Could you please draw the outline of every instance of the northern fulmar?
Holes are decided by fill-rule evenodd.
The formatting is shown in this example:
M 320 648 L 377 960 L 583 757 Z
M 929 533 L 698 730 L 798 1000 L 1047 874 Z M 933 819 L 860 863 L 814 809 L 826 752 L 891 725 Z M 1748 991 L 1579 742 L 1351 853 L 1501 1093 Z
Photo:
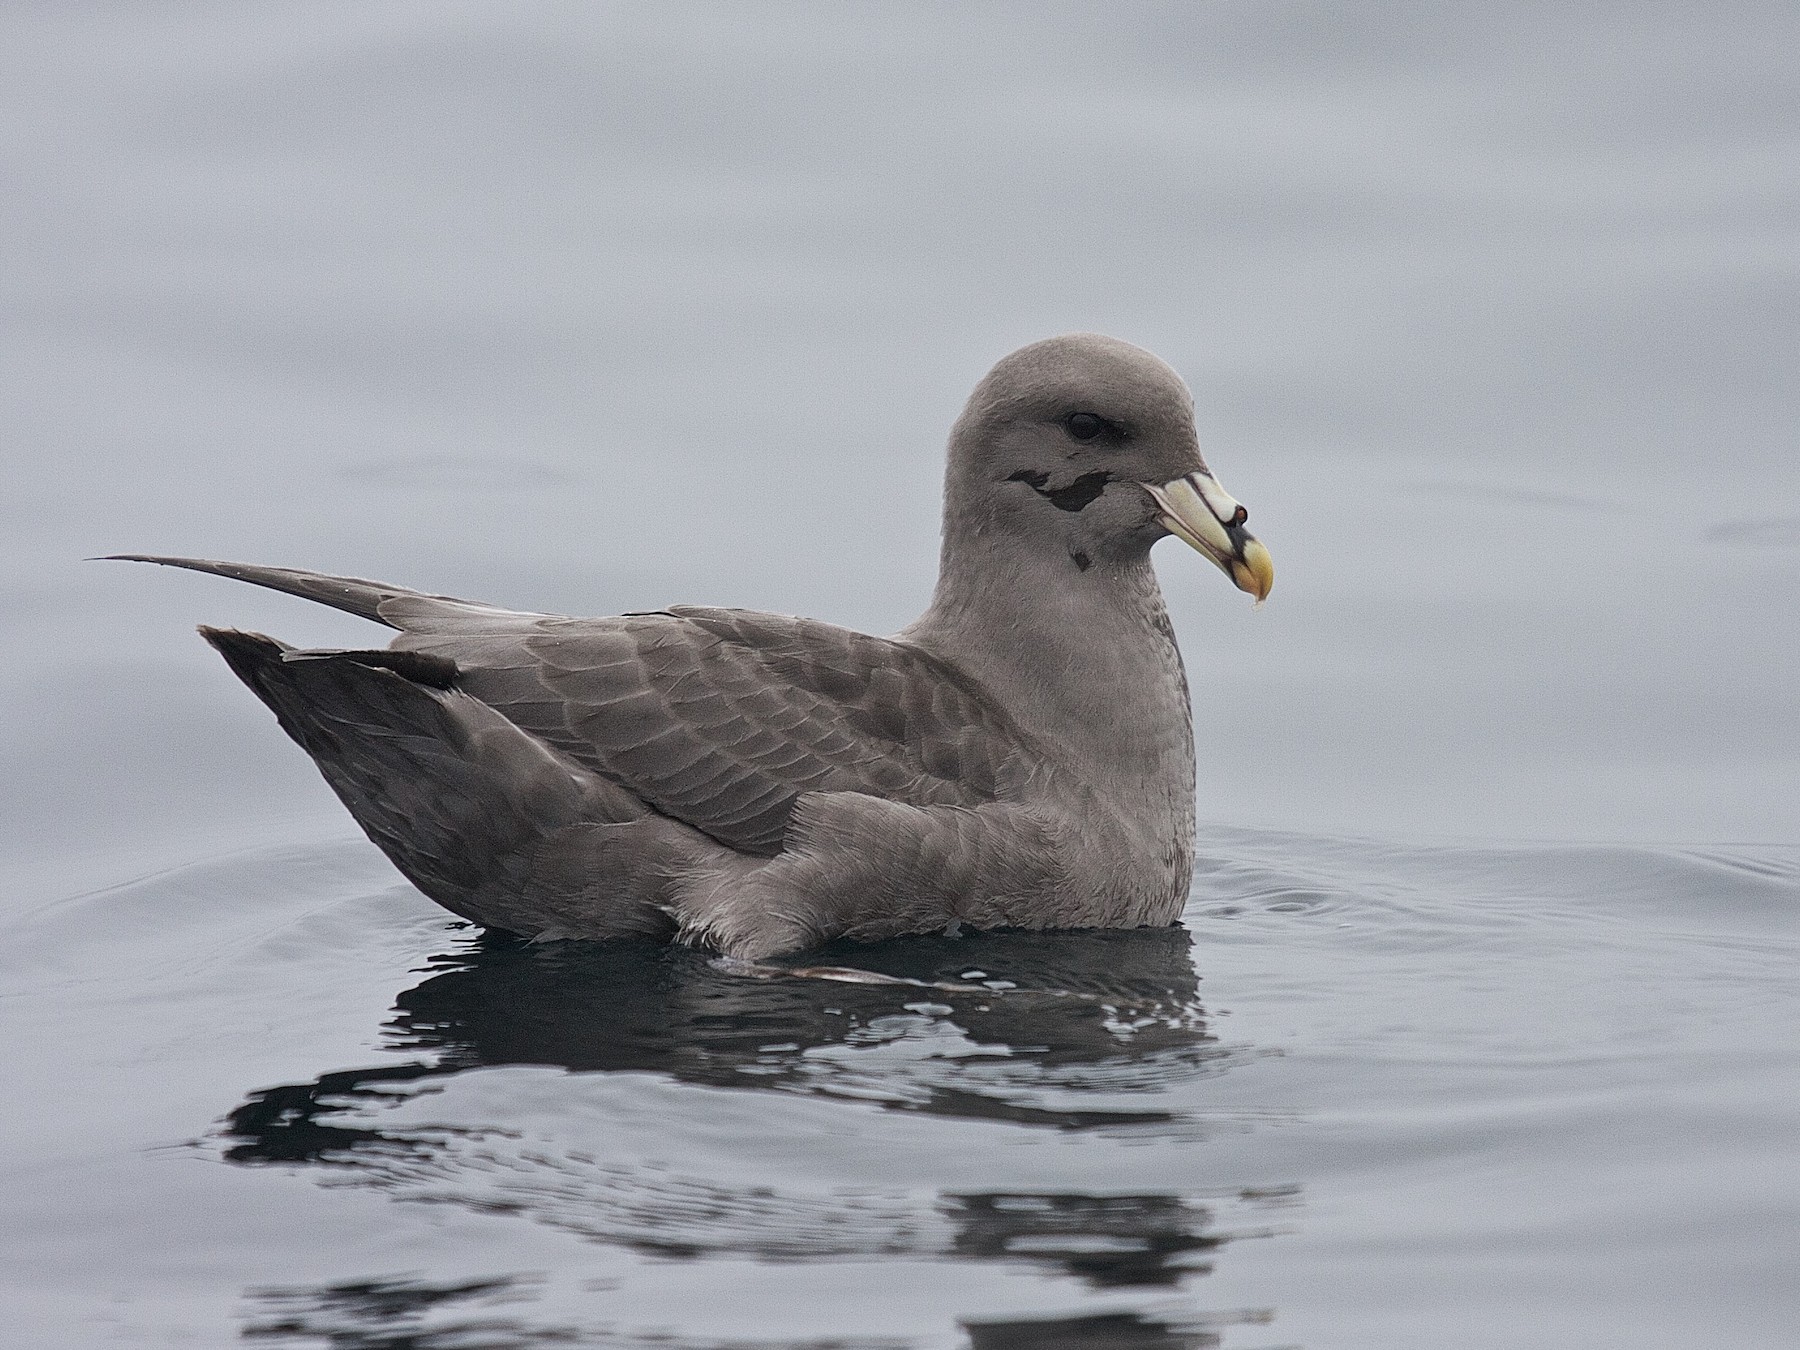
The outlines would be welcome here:
M 1034 343 L 1002 359 L 978 384 L 949 436 L 939 580 L 925 615 L 890 639 L 778 614 L 692 606 L 594 619 L 517 612 L 366 580 L 206 560 L 119 554 L 247 581 L 342 609 L 400 631 L 385 650 L 298 650 L 258 633 L 200 630 L 311 758 L 365 832 L 424 895 L 475 923 L 537 938 L 665 937 L 750 961 L 799 951 L 834 938 L 870 939 L 955 929 L 1140 927 L 1173 924 L 1189 892 L 1195 833 L 1195 760 L 1186 676 L 1148 554 L 1162 536 L 1179 536 L 1260 601 L 1273 583 L 1271 559 L 1201 458 L 1188 388 L 1160 358 L 1116 338 L 1078 333 Z

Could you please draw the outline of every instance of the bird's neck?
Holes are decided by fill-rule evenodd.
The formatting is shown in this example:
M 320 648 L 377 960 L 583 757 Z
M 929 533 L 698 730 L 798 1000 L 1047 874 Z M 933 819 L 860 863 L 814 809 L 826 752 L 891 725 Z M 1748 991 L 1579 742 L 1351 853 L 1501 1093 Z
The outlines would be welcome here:
M 940 579 L 930 609 L 901 636 L 932 651 L 977 679 L 1024 730 L 1038 738 L 1051 753 L 1096 785 L 1133 796 L 1144 794 L 1191 805 L 1194 777 L 1192 722 L 1184 670 L 1149 557 L 1092 560 L 1084 570 L 1064 552 L 1034 553 L 997 531 L 946 538 Z

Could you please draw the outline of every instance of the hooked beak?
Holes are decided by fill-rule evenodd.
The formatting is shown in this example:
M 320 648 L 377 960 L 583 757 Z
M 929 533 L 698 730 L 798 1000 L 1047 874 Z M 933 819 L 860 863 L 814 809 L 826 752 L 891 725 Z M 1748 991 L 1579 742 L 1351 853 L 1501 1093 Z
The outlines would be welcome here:
M 1159 521 L 1167 530 L 1213 561 L 1240 589 L 1254 596 L 1258 605 L 1265 599 L 1273 585 L 1273 565 L 1267 549 L 1243 528 L 1248 513 L 1206 472 L 1195 472 L 1162 485 L 1142 484 L 1160 508 Z

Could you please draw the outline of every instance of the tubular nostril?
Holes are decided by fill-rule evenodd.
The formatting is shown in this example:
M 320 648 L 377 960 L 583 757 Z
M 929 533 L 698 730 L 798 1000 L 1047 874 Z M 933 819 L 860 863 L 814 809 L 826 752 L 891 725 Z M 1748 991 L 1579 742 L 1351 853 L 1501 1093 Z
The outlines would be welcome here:
M 1239 504 L 1234 514 L 1230 523 L 1235 526 L 1242 526 L 1247 522 L 1248 516 L 1247 508 Z

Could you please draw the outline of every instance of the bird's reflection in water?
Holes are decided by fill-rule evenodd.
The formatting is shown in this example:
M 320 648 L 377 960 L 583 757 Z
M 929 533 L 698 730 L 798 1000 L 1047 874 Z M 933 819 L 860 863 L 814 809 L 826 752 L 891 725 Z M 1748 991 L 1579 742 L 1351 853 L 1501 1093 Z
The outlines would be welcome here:
M 328 1345 L 333 1350 L 520 1350 L 577 1345 L 599 1350 L 855 1350 L 908 1350 L 908 1341 L 877 1337 L 768 1341 L 736 1339 L 724 1343 L 656 1333 L 650 1339 L 604 1328 L 551 1323 L 535 1325 L 525 1305 L 537 1297 L 532 1277 L 505 1277 L 436 1285 L 413 1279 L 388 1279 L 315 1287 L 253 1289 L 250 1293 L 243 1339 L 271 1350 L 299 1350 Z M 1223 1344 L 1219 1323 L 1174 1323 L 1133 1313 L 1114 1312 L 1079 1317 L 962 1323 L 969 1350 L 1214 1350 Z M 1224 1319 L 1229 1322 L 1264 1320 L 1251 1316 Z
M 540 1344 L 567 1343 L 559 1328 L 532 1328 L 510 1317 L 506 1309 L 536 1296 L 530 1279 L 506 1277 L 436 1285 L 412 1279 L 382 1279 L 316 1287 L 254 1289 L 251 1293 L 242 1338 L 261 1346 L 323 1345 L 342 1350 L 447 1350 L 475 1345 L 497 1345 L 518 1350 Z
M 690 1340 L 658 1333 L 648 1337 L 555 1321 L 538 1325 L 524 1306 L 538 1297 L 533 1277 L 506 1277 L 441 1285 L 408 1278 L 375 1280 L 317 1287 L 252 1289 L 242 1339 L 267 1350 L 514 1350 L 577 1346 L 595 1350 L 909 1350 L 906 1341 L 862 1338 L 771 1342 Z
M 911 983 L 849 983 L 811 978 L 756 979 L 722 970 L 695 952 L 652 945 L 528 944 L 487 935 L 436 961 L 419 984 L 400 995 L 386 1032 L 405 1059 L 255 1092 L 228 1117 L 226 1157 L 239 1164 L 319 1164 L 421 1198 L 528 1216 L 611 1244 L 663 1256 L 803 1260 L 883 1256 L 1027 1265 L 1093 1289 L 1166 1288 L 1209 1268 L 1208 1255 L 1226 1239 L 1214 1226 L 1213 1205 L 1181 1193 L 945 1191 L 923 1210 L 917 1193 L 792 1194 L 731 1180 L 729 1159 L 677 1176 L 642 1159 L 610 1160 L 577 1150 L 506 1154 L 507 1121 L 428 1125 L 388 1108 L 476 1068 L 548 1065 L 586 1075 L 645 1070 L 678 1083 L 879 1104 L 895 1110 L 1043 1131 L 1160 1136 L 1196 1128 L 1167 1105 L 1170 1084 L 1222 1069 L 1231 1058 L 1207 1031 L 1185 929 L 1068 934 L 988 934 L 841 948 L 809 956 Z M 969 1325 L 974 1345 L 1205 1345 L 1200 1333 L 1109 1317 L 1050 1323 Z M 357 1306 L 356 1285 L 312 1293 L 334 1318 Z M 458 1177 L 481 1180 L 459 1198 Z M 497 1199 L 493 1177 L 511 1179 Z
M 1224 1344 L 1221 1333 L 1205 1325 L 1175 1324 L 1131 1313 L 1113 1313 L 1063 1319 L 963 1323 L 963 1328 L 969 1337 L 968 1350 L 1214 1350 Z M 1254 1317 L 1229 1319 L 1233 1321 L 1261 1321 Z
M 1220 1069 L 1229 1057 L 1206 1029 L 1186 930 L 1167 928 L 1068 934 L 1007 933 L 841 947 L 812 956 L 815 966 L 834 961 L 910 983 L 861 984 L 812 978 L 756 979 L 722 970 L 697 952 L 648 944 L 526 943 L 487 935 L 434 962 L 427 979 L 399 996 L 387 1032 L 392 1048 L 419 1054 L 412 1061 L 326 1073 L 312 1082 L 260 1090 L 230 1115 L 228 1157 L 235 1162 L 353 1162 L 356 1149 L 389 1142 L 383 1131 L 333 1122 L 350 1101 L 372 1104 L 401 1085 L 498 1065 L 547 1065 L 580 1072 L 653 1071 L 683 1082 L 735 1088 L 846 1094 L 903 1109 L 1072 1130 L 1176 1124 L 1175 1116 L 1154 1101 L 1173 1079 Z M 952 1064 L 969 1071 L 925 1080 L 890 1062 L 863 1069 L 853 1054 L 824 1060 L 819 1051 L 871 1048 L 929 1022 L 968 1041 Z M 974 986 L 977 993 L 932 986 Z

